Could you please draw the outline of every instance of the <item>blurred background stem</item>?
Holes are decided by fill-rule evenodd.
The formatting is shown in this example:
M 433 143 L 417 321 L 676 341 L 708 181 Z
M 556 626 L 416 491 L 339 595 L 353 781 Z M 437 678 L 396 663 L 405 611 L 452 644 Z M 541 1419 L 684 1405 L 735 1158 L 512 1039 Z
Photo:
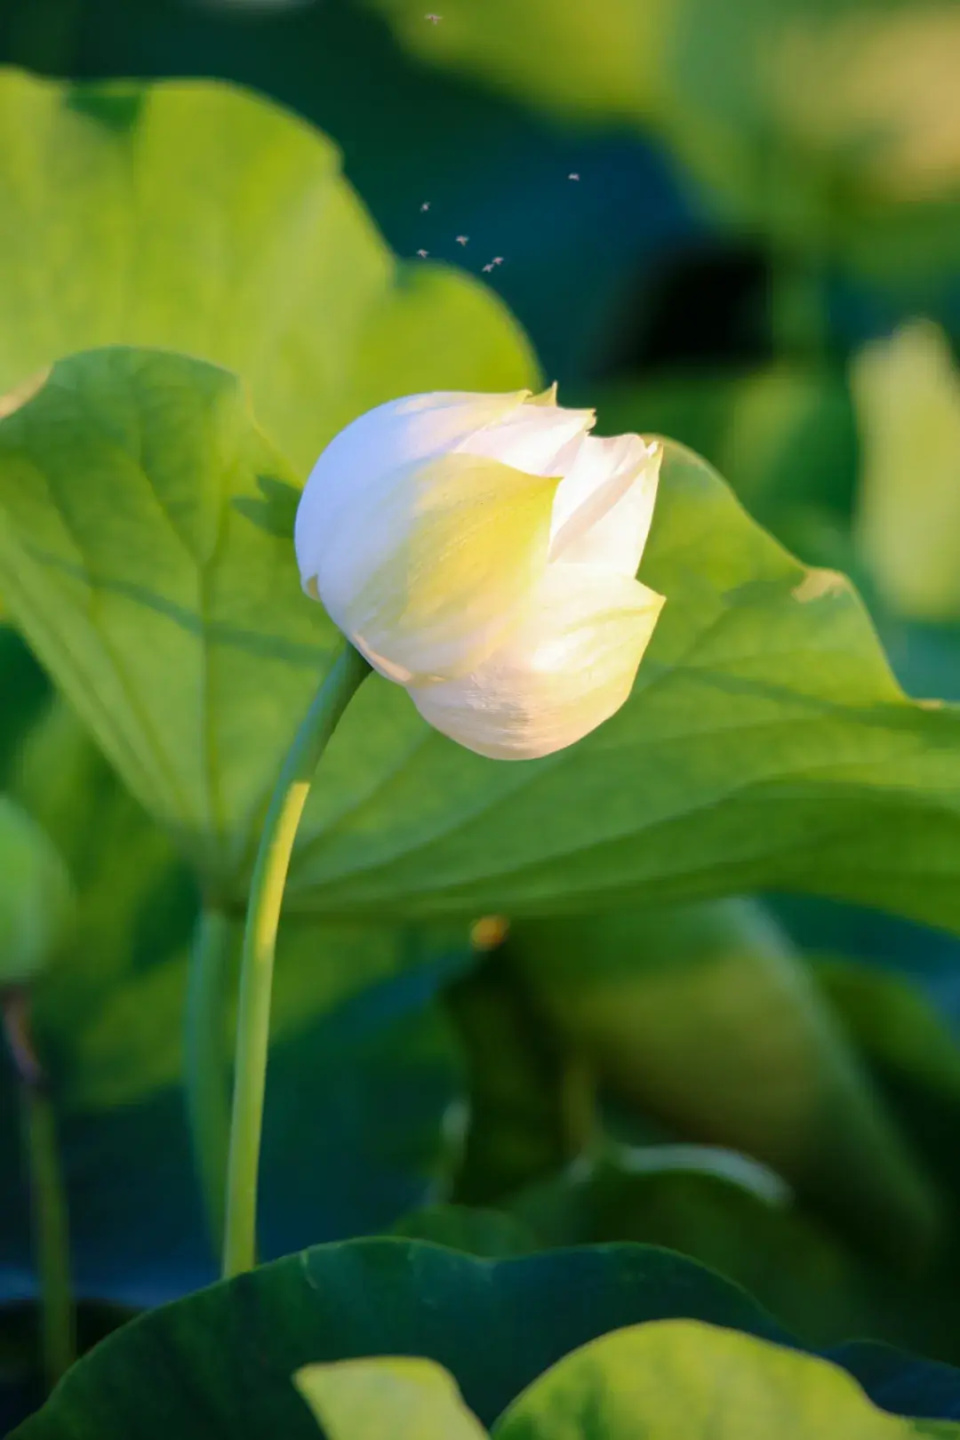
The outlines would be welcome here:
M 299 823 L 317 765 L 345 709 L 370 670 L 370 664 L 348 643 L 326 676 L 294 738 L 274 790 L 261 835 L 250 891 L 243 945 L 227 1185 L 223 1271 L 225 1278 L 252 1268 L 256 1262 L 256 1229 L 257 1195 L 276 938 L 289 865 Z
M 600 1134 L 593 1072 L 536 1005 L 522 975 L 499 945 L 485 953 L 477 967 L 446 990 L 446 1007 L 462 1047 L 470 1111 L 464 1147 L 453 1186 L 452 1199 L 461 1205 L 488 1206 L 558 1171 L 591 1149 Z
M 75 1317 L 71 1285 L 67 1204 L 60 1164 L 55 1121 L 47 1080 L 34 1050 L 31 1028 L 29 992 L 23 986 L 7 991 L 2 1000 L 3 1030 L 14 1062 L 20 1094 L 24 1154 L 28 1174 L 34 1256 L 40 1283 L 41 1349 L 45 1380 L 50 1389 L 75 1360 Z
M 218 1253 L 222 1245 L 224 1229 L 224 1200 L 229 1144 L 230 1102 L 225 1022 L 230 987 L 232 926 L 228 916 L 215 906 L 204 906 L 198 919 L 189 969 L 185 1014 L 184 1051 L 186 1102 L 195 1167 L 203 1198 L 211 1236 Z

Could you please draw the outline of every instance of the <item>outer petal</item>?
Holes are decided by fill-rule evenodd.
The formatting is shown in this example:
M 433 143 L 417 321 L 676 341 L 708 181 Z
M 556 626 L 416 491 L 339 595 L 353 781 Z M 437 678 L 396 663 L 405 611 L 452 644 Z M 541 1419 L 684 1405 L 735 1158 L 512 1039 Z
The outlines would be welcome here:
M 304 588 L 317 576 L 325 548 L 344 509 L 362 506 L 369 509 L 374 502 L 373 493 L 391 471 L 432 458 L 456 447 L 478 429 L 518 412 L 529 392 L 521 391 L 508 394 L 489 394 L 465 392 L 436 392 L 409 396 L 383 404 L 359 417 L 337 435 L 322 452 L 305 486 L 296 517 L 295 546 Z
M 382 673 L 403 683 L 467 674 L 522 621 L 547 565 L 551 514 L 558 478 L 530 475 L 481 457 L 453 454 L 393 473 L 375 490 L 372 508 L 347 507 L 328 535 L 316 581 L 318 595 L 334 621 Z
M 606 439 L 587 437 L 582 442 L 574 464 L 557 491 L 552 530 L 551 559 L 566 563 L 603 565 L 623 575 L 635 576 L 649 534 L 658 485 L 662 448 L 655 443 L 648 445 L 636 434 Z
M 437 729 L 475 752 L 497 759 L 529 759 L 545 756 L 574 743 L 614 714 L 627 698 L 664 601 L 662 597 L 631 578 L 596 567 L 560 564 L 548 566 L 528 617 L 505 645 L 495 651 L 468 677 L 409 689 L 420 714 Z
M 456 446 L 461 452 L 488 456 L 521 470 L 540 475 L 564 475 L 574 464 L 586 433 L 595 422 L 595 411 L 566 409 L 551 403 L 552 397 L 548 391 L 546 395 L 527 399 L 521 407 L 481 429 L 475 431 Z

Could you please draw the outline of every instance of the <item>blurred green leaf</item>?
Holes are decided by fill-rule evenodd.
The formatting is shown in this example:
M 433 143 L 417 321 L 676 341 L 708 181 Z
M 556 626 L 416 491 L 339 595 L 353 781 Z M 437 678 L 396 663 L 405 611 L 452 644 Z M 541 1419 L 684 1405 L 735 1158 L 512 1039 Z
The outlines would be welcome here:
M 937 0 L 846 0 L 827 7 L 814 0 L 739 0 L 719 8 L 706 0 L 684 0 L 672 9 L 673 27 L 663 49 L 658 120 L 678 156 L 717 197 L 726 213 L 763 232 L 784 255 L 806 250 L 815 264 L 838 259 L 902 289 L 937 293 L 953 269 L 957 237 L 957 198 L 960 191 L 960 147 L 957 143 L 958 100 L 953 79 L 960 46 L 956 9 Z
M 840 576 L 800 566 L 745 517 L 720 480 L 694 456 L 671 449 L 642 578 L 669 600 L 627 706 L 588 740 L 544 761 L 508 766 L 473 756 L 426 729 L 401 689 L 375 678 L 364 687 L 334 739 L 305 815 L 288 894 L 290 912 L 412 914 L 585 908 L 622 899 L 665 904 L 701 895 L 763 887 L 803 889 L 881 905 L 940 925 L 960 927 L 960 723 L 952 710 L 908 703 L 894 684 L 862 608 Z M 301 595 L 291 549 L 235 512 L 231 498 L 257 495 L 257 475 L 285 473 L 254 424 L 232 376 L 183 356 L 120 349 L 89 353 L 60 363 L 40 392 L 0 423 L 0 583 L 19 624 L 139 798 L 171 828 L 215 895 L 242 901 L 251 850 L 280 758 L 338 641 L 322 611 Z
M 893 612 L 913 620 L 944 620 L 960 618 L 960 376 L 945 334 L 929 322 L 914 322 L 889 339 L 871 343 L 854 359 L 852 384 L 862 438 L 863 455 L 856 525 L 857 539 L 880 596 Z
M 177 1434 L 180 1440 L 207 1440 L 212 1429 L 242 1440 L 316 1440 L 316 1426 L 289 1379 L 304 1366 L 376 1355 L 420 1356 L 442 1364 L 456 1379 L 468 1407 L 487 1425 L 551 1363 L 598 1334 L 647 1320 L 688 1315 L 778 1340 L 787 1338 L 747 1296 L 712 1273 L 668 1252 L 633 1246 L 613 1246 L 500 1261 L 481 1260 L 417 1241 L 380 1239 L 319 1247 L 287 1258 L 143 1316 L 106 1341 L 72 1369 L 44 1409 L 17 1432 L 17 1440 L 91 1440 L 130 1435 L 146 1440 Z
M 392 1440 L 481 1440 L 487 1433 L 463 1404 L 454 1379 L 442 1368 L 430 1360 L 407 1357 L 344 1361 L 326 1365 L 310 1365 L 299 1370 L 294 1378 L 296 1386 L 330 1440 L 380 1440 L 388 1434 Z
M 402 41 L 428 62 L 470 71 L 551 110 L 621 126 L 625 120 L 649 131 L 666 144 L 724 217 L 767 239 L 781 255 L 844 261 L 871 276 L 930 294 L 942 289 L 955 267 L 960 189 L 960 110 L 955 78 L 960 50 L 960 24 L 955 7 L 937 0 L 846 0 L 727 0 L 594 0 L 588 8 L 574 0 L 518 0 L 477 6 L 468 0 L 448 0 L 440 24 L 425 25 L 420 0 L 368 0 L 389 18 Z
M 840 1367 L 752 1337 L 688 1321 L 675 1320 L 633 1327 L 598 1339 L 564 1359 L 520 1397 L 494 1427 L 496 1440 L 630 1440 L 651 1440 L 763 1440 L 821 1440 L 830 1435 L 849 1440 L 899 1440 L 921 1433 L 909 1420 L 897 1419 L 877 1409 Z M 947 1424 L 940 1433 L 960 1435 L 960 1427 Z
M 495 950 L 447 991 L 445 1001 L 463 1053 L 468 1102 L 464 1142 L 453 1186 L 453 1198 L 469 1206 L 487 1205 L 542 1176 L 552 1174 L 580 1154 L 592 1135 L 594 1116 L 593 1077 L 556 1026 L 545 1022 L 544 1014 L 502 952 Z
M 664 1145 L 640 1147 L 608 1146 L 590 1160 L 583 1159 L 556 1178 L 531 1187 L 509 1201 L 509 1209 L 548 1247 L 629 1241 L 668 1248 L 700 1262 L 742 1286 L 791 1331 L 813 1346 L 835 1345 L 853 1335 L 868 1335 L 950 1361 L 960 1356 L 960 1310 L 955 1266 L 938 1255 L 936 1264 L 917 1274 L 865 1257 L 857 1235 L 848 1240 L 797 1204 L 778 1178 L 735 1153 L 690 1145 Z
M 11 765 L 23 738 L 42 713 L 49 697 L 50 687 L 47 677 L 17 631 L 9 625 L 0 623 L 0 683 L 4 701 L 0 709 L 0 785 L 6 788 L 10 781 Z
M 572 917 L 516 923 L 506 953 L 517 964 L 539 1007 L 557 1024 L 566 1042 L 587 1057 L 607 1091 L 669 1127 L 675 1135 L 743 1151 L 769 1164 L 813 1203 L 840 1220 L 855 1234 L 898 1256 L 912 1243 L 922 1253 L 932 1242 L 939 1212 L 934 1190 L 883 1108 L 882 1101 L 787 937 L 759 905 L 740 899 L 669 910 L 611 912 L 591 919 Z
M 392 1227 L 391 1234 L 407 1238 L 428 1241 L 479 1257 L 495 1259 L 530 1253 L 541 1248 L 532 1230 L 520 1220 L 502 1211 L 450 1204 L 439 1204 L 420 1208 L 405 1216 Z
M 498 87 L 559 112 L 601 119 L 634 119 L 647 108 L 656 80 L 656 40 L 662 24 L 662 0 L 602 0 L 587 7 L 570 0 L 491 0 L 479 6 L 466 0 L 449 0 L 438 23 L 426 24 L 420 0 L 364 0 L 389 20 L 404 44 L 425 61 L 483 75 Z
M 188 951 L 197 908 L 196 888 L 166 836 L 123 789 L 74 715 L 58 700 L 31 737 L 17 764 L 17 794 L 62 849 L 73 871 L 78 895 L 76 922 L 56 962 L 37 983 L 36 1042 L 51 1074 L 70 1201 L 77 1285 L 82 1293 L 141 1305 L 184 1292 L 215 1273 L 192 1167 L 181 1088 L 183 1023 Z M 284 926 L 279 949 L 263 1195 L 265 1253 L 279 1253 L 306 1241 L 381 1227 L 433 1195 L 447 1168 L 446 1113 L 459 1089 L 453 1041 L 432 1000 L 447 975 L 439 938 L 422 939 L 414 956 L 404 931 L 348 921 L 319 924 L 309 920 Z M 0 1293 L 23 1294 L 30 1261 L 23 1190 L 13 1184 L 0 1187 Z M 15 1097 L 5 1069 L 0 1067 L 0 1173 L 17 1174 Z M 223 1012 L 225 1053 L 236 1022 L 232 994 Z
M 0 396 L 67 353 L 117 343 L 181 350 L 235 370 L 248 382 L 257 412 L 301 479 L 325 443 L 355 415 L 398 394 L 437 389 L 511 390 L 537 378 L 529 347 L 519 328 L 493 294 L 464 274 L 432 264 L 398 264 L 341 174 L 336 147 L 321 133 L 264 99 L 226 85 L 200 81 L 66 86 L 10 71 L 0 73 L 0 130 L 7 137 L 0 160 Z
M 7 985 L 15 986 L 34 981 L 55 956 L 71 923 L 73 908 L 73 889 L 64 862 L 47 835 L 34 819 L 7 796 L 0 794 L 0 992 Z
M 667 434 L 703 455 L 725 477 L 752 516 L 813 562 L 847 570 L 857 559 L 846 535 L 858 462 L 856 425 L 851 397 L 840 367 L 780 363 L 745 372 L 729 368 L 712 371 L 664 373 L 644 380 L 607 384 L 594 397 L 598 407 L 598 429 L 606 435 L 634 431 Z
M 954 1034 L 918 985 L 907 977 L 874 966 L 832 958 L 818 958 L 814 975 L 842 1020 L 848 1035 L 869 1059 L 891 1073 L 899 1073 L 940 1092 L 960 1105 L 960 1047 Z

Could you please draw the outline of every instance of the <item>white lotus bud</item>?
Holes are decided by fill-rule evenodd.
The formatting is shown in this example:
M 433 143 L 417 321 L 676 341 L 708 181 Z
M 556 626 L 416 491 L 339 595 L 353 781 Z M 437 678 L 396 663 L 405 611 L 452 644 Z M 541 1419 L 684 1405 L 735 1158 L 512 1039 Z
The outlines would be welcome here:
M 571 745 L 612 715 L 627 698 L 664 600 L 635 579 L 651 523 L 662 452 L 633 434 L 604 440 L 588 436 L 595 414 L 556 406 L 555 388 L 540 397 L 444 392 L 406 397 L 375 408 L 352 423 L 323 451 L 304 489 L 296 520 L 295 544 L 303 585 L 380 673 L 406 687 L 420 712 L 433 726 L 475 752 L 497 758 L 528 760 Z

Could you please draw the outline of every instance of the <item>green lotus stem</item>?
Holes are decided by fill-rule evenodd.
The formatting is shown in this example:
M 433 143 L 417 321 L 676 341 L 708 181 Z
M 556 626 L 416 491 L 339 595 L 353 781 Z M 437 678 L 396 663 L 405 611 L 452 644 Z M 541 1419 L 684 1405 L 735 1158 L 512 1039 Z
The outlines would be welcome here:
M 271 997 L 277 929 L 293 845 L 314 772 L 342 714 L 371 667 L 349 644 L 330 670 L 301 725 L 286 758 L 266 815 L 250 890 L 242 952 L 236 1058 L 227 1187 L 223 1274 L 226 1278 L 253 1267 L 256 1260 L 256 1219 L 259 1161 L 269 1039 Z
M 3 995 L 2 1012 L 3 1029 L 15 1067 L 20 1095 L 24 1154 L 28 1176 L 34 1255 L 40 1282 L 41 1350 L 45 1381 L 51 1389 L 76 1359 L 75 1318 L 70 1272 L 70 1255 L 66 1197 L 59 1158 L 55 1117 L 47 1082 L 35 1051 L 31 1032 L 29 991 L 18 987 Z
M 225 1023 L 230 978 L 231 924 L 229 917 L 217 908 L 205 906 L 199 916 L 190 963 L 185 1013 L 184 1042 L 185 1087 L 188 1118 L 195 1164 L 213 1243 L 219 1253 L 224 1238 L 224 1202 L 230 1127 L 230 1100 Z
M 41 1289 L 41 1342 L 44 1371 L 48 1385 L 51 1389 L 76 1359 L 75 1320 L 71 1282 L 67 1206 L 58 1153 L 55 1116 L 46 1085 L 24 1084 L 22 1088 L 25 1139 L 29 1168 L 33 1236 Z

